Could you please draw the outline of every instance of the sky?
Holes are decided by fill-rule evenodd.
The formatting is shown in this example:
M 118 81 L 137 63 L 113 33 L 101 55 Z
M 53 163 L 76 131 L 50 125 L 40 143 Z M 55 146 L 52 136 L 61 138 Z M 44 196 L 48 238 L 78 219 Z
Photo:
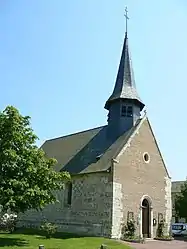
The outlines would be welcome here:
M 137 88 L 142 100 L 146 105 L 147 113 L 167 167 L 173 180 L 184 180 L 187 175 L 187 128 L 187 102 L 187 34 L 186 30 L 187 22 L 187 0 L 159 0 L 155 1 L 145 0 L 88 0 L 34 0 L 30 1 L 20 0 L 0 0 L 0 83 L 1 89 L 0 108 L 1 112 L 8 105 L 12 105 L 19 109 L 22 115 L 29 115 L 31 119 L 31 125 L 39 138 L 38 145 L 40 145 L 47 139 L 65 135 L 103 125 L 107 123 L 107 112 L 104 108 L 105 102 L 113 90 L 120 58 L 125 29 L 124 8 L 128 7 L 129 20 L 128 25 L 128 35 Z

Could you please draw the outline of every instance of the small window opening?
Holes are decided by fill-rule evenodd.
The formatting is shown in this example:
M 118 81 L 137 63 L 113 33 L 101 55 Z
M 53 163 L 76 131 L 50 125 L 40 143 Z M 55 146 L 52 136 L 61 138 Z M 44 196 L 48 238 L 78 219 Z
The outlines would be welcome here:
M 121 116 L 124 116 L 125 118 L 126 114 L 126 108 L 127 110 L 126 106 L 122 106 L 121 112 Z
M 128 106 L 127 109 L 127 117 L 132 117 L 133 111 L 132 106 Z
M 67 204 L 70 205 L 72 204 L 72 183 L 68 183 L 67 186 Z
M 150 159 L 150 157 L 148 153 L 144 153 L 143 157 L 145 162 L 148 163 Z
M 132 106 L 122 106 L 121 112 L 121 116 L 126 117 L 132 117 L 133 115 L 133 110 Z

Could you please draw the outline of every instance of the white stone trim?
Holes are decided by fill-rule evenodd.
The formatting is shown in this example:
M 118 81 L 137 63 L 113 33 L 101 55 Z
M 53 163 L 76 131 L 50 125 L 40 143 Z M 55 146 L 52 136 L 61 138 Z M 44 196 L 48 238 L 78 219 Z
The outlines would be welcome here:
M 150 223 L 151 229 L 150 230 L 151 232 L 150 237 L 153 238 L 153 208 L 150 209 L 151 215 L 150 216 L 151 220 Z
M 143 157 L 143 161 L 148 164 L 150 161 L 150 156 L 148 152 L 144 152 L 142 156 Z M 144 157 L 146 156 L 144 155 L 148 155 L 148 160 L 146 161 Z
M 115 182 L 113 182 L 113 196 L 112 219 L 112 231 L 111 238 L 120 239 L 121 237 L 121 233 L 123 218 L 123 209 L 124 211 L 123 202 L 123 197 L 122 188 L 122 184 Z
M 169 233 L 171 228 L 172 214 L 172 209 L 171 192 L 171 179 L 169 177 L 165 177 L 165 211 L 166 209 L 165 214 L 165 221 L 167 226 L 166 229 L 166 233 Z
M 145 194 L 147 195 L 143 195 L 140 201 L 140 205 L 142 206 L 142 203 L 144 199 L 147 199 L 149 203 L 151 208 L 152 208 L 152 200 L 149 195 Z

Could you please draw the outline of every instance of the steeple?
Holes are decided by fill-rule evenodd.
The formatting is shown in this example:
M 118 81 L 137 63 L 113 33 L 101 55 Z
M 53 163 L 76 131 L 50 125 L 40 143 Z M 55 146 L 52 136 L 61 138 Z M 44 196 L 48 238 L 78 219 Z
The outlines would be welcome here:
M 126 30 L 121 57 L 119 67 L 115 84 L 114 89 L 112 94 L 106 102 L 105 105 L 105 109 L 109 110 L 108 119 L 108 125 L 114 127 L 119 130 L 120 128 L 120 133 L 125 131 L 132 127 L 140 117 L 140 113 L 144 107 L 144 105 L 139 96 L 137 91 L 135 82 L 133 69 L 129 49 L 128 43 L 127 24 L 127 20 L 129 19 L 127 15 L 127 9 L 125 9 L 126 13 L 125 15 L 126 19 Z
M 109 110 L 109 106 L 113 103 L 111 102 L 121 99 L 127 100 L 131 100 L 139 105 L 141 110 L 143 109 L 144 105 L 139 96 L 136 87 L 134 75 L 131 58 L 130 55 L 128 43 L 128 39 L 127 32 L 126 32 L 123 46 L 121 58 L 117 75 L 116 81 L 112 95 L 110 96 L 105 105 L 105 109 Z

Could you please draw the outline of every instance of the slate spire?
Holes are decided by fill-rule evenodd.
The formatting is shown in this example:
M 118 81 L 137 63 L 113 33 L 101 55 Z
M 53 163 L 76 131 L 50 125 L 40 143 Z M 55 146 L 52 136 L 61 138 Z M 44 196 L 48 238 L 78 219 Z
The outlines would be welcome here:
M 132 63 L 130 55 L 128 43 L 127 26 L 127 14 L 126 17 L 126 29 L 123 47 L 118 71 L 114 89 L 112 94 L 106 102 L 105 107 L 105 109 L 109 110 L 110 106 L 113 102 L 121 99 L 122 100 L 129 100 L 133 102 L 139 106 L 141 111 L 143 109 L 144 105 L 139 96 L 136 88 Z

